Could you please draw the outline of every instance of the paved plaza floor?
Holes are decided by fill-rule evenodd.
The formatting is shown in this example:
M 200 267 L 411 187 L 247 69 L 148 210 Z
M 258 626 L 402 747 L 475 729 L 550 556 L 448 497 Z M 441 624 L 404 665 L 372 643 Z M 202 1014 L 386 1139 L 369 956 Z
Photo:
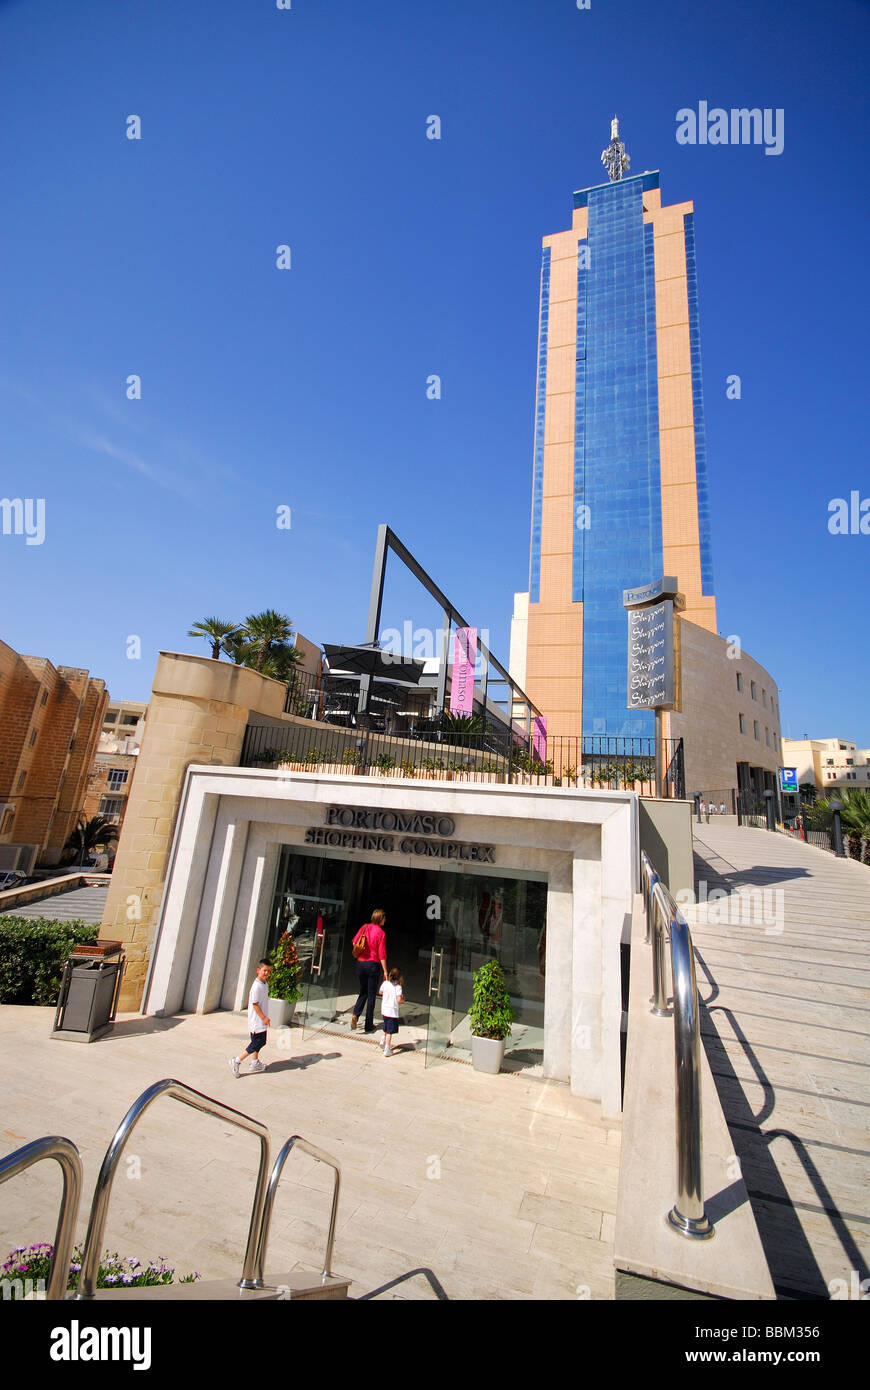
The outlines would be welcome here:
M 409 1050 L 385 1059 L 370 1039 L 289 1030 L 289 1049 L 278 1048 L 276 1032 L 264 1053 L 266 1073 L 234 1079 L 227 1060 L 247 1042 L 245 1016 L 225 1012 L 158 1019 L 122 1015 L 111 1034 L 91 1045 L 49 1040 L 52 1009 L 5 1006 L 0 1008 L 0 1037 L 6 1062 L 0 1087 L 0 1150 L 5 1153 L 45 1134 L 63 1134 L 79 1146 L 85 1169 L 85 1192 L 77 1231 L 83 1237 L 94 1182 L 108 1142 L 129 1105 L 149 1084 L 171 1076 L 267 1123 L 274 1151 L 296 1132 L 341 1160 L 342 1185 L 333 1270 L 353 1280 L 349 1296 L 413 1299 L 612 1299 L 612 1248 L 620 1140 L 620 1122 L 599 1120 L 597 1104 L 572 1097 L 567 1086 L 517 1073 L 486 1076 L 449 1060 L 426 1069 L 421 1052 Z M 104 1247 L 145 1261 L 160 1254 L 181 1273 L 197 1270 L 206 1278 L 240 1275 L 258 1159 L 257 1139 L 165 1097 L 150 1108 L 130 1139 L 116 1176 Z M 266 1271 L 321 1267 L 331 1200 L 332 1172 L 297 1151 L 285 1166 L 275 1210 Z M 61 1182 L 56 1164 L 43 1163 L 0 1187 L 0 1255 L 17 1245 L 53 1240 Z

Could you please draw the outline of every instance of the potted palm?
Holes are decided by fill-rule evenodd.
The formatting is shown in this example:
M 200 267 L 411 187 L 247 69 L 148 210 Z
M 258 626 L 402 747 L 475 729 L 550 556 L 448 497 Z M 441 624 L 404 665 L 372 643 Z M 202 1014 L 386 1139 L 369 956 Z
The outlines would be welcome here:
M 474 1069 L 490 1074 L 496 1074 L 500 1071 L 504 1055 L 506 1038 L 510 1035 L 514 1016 L 501 965 L 495 960 L 489 960 L 474 973 L 472 1006 L 470 1012 L 472 1059 Z
M 273 1026 L 283 1026 L 291 1023 L 296 1001 L 303 995 L 300 982 L 302 970 L 295 943 L 291 934 L 286 931 L 280 938 L 271 957 L 271 970 L 268 983 L 269 992 L 268 1011 L 270 1021 Z

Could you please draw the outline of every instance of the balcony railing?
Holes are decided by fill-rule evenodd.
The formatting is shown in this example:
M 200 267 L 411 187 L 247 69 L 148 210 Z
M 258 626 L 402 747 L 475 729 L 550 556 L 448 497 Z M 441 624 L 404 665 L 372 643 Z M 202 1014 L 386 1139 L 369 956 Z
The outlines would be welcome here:
M 632 791 L 645 796 L 655 796 L 654 739 L 552 736 L 547 740 L 544 757 L 529 745 L 492 726 L 481 734 L 465 734 L 438 728 L 417 729 L 414 735 L 383 733 L 324 725 L 288 724 L 286 728 L 250 726 L 246 734 L 239 765 L 250 767 L 279 768 L 295 772 L 325 771 L 404 779 L 426 779 L 544 785 Z M 671 799 L 684 796 L 682 739 L 665 740 L 663 794 Z

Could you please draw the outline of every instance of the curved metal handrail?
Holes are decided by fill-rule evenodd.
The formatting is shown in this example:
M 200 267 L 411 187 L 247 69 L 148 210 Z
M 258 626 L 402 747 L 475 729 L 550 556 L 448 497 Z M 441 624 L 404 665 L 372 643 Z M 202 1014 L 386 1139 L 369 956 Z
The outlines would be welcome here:
M 702 1189 L 700 1035 L 697 985 L 691 934 L 687 923 L 668 893 L 670 908 L 670 936 L 674 999 L 674 1031 L 676 1094 L 676 1130 L 678 1199 L 668 1215 L 668 1222 L 682 1234 L 696 1238 L 710 1238 L 715 1232 L 705 1210 Z
M 46 1136 L 22 1147 L 0 1160 L 0 1183 L 10 1179 L 42 1159 L 55 1159 L 61 1168 L 63 1187 L 46 1294 L 47 1300 L 62 1301 L 66 1295 L 69 1270 L 82 1185 L 83 1169 L 78 1149 L 71 1141 L 62 1136 Z
M 276 1158 L 270 1175 L 262 1219 L 255 1263 L 257 1286 L 262 1287 L 267 1246 L 276 1193 L 283 1167 L 293 1148 L 297 1147 L 317 1160 L 333 1168 L 335 1175 L 332 1204 L 322 1279 L 332 1277 L 331 1270 L 335 1229 L 340 1191 L 341 1177 L 340 1165 L 336 1160 L 298 1135 L 294 1135 L 286 1141 Z
M 694 1238 L 711 1238 L 715 1229 L 705 1211 L 702 1188 L 701 1100 L 700 1081 L 701 1074 L 699 1008 L 694 956 L 690 929 L 670 893 L 655 874 L 647 920 L 647 939 L 652 938 L 653 1014 L 668 1017 L 665 953 L 665 938 L 669 936 L 673 993 L 675 1068 L 675 1117 L 677 1172 L 677 1199 L 667 1218 L 670 1225 L 683 1235 Z M 647 856 L 642 855 L 642 874 L 655 872 Z
M 655 883 L 659 881 L 659 877 L 654 868 L 651 861 L 645 851 L 641 851 L 641 881 L 646 920 L 646 931 L 645 942 L 649 943 L 650 939 L 652 908 L 652 891 Z
M 653 994 L 651 998 L 652 1007 L 651 1012 L 657 1016 L 670 1016 L 667 997 L 667 980 L 665 948 L 665 942 L 670 926 L 672 900 L 664 885 L 657 877 L 651 891 L 651 905 L 648 921 L 648 930 L 651 934 L 652 946 L 652 962 Z
M 95 1186 L 82 1260 L 82 1267 L 76 1294 L 77 1300 L 94 1298 L 96 1276 L 114 1175 L 118 1162 L 132 1130 L 147 1108 L 162 1095 L 166 1095 L 205 1113 L 210 1114 L 257 1135 L 260 1140 L 260 1162 L 246 1248 L 242 1277 L 239 1282 L 240 1288 L 256 1288 L 256 1256 L 264 1207 L 270 1152 L 269 1130 L 262 1123 L 172 1078 L 157 1082 L 141 1094 L 130 1108 L 118 1127 L 105 1154 Z

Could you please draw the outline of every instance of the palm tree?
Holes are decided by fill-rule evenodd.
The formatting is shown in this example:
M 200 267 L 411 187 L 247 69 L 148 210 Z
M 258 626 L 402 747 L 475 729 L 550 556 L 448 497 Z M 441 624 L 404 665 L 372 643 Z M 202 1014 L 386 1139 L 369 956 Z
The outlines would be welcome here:
M 228 652 L 227 641 L 239 631 L 239 624 L 222 620 L 216 617 L 212 617 L 196 624 L 189 630 L 188 635 L 194 637 L 202 637 L 212 644 L 212 659 L 219 660 L 222 650 Z
M 830 800 L 835 799 L 842 801 L 841 822 L 844 829 L 861 835 L 870 840 L 870 790 L 855 788 L 839 790 L 830 796 L 816 802 L 816 806 L 830 812 Z
M 63 850 L 70 853 L 82 866 L 89 853 L 101 846 L 106 848 L 110 842 L 118 839 L 119 833 L 117 825 L 101 814 L 86 821 L 83 817 L 79 818 L 76 828 L 70 835 Z
M 280 615 L 274 610 L 265 610 L 261 613 L 250 615 L 246 620 L 241 634 L 250 650 L 251 660 L 243 662 L 261 673 L 268 659 L 272 659 L 288 650 L 293 650 L 290 644 L 293 636 L 292 620 L 285 615 Z

